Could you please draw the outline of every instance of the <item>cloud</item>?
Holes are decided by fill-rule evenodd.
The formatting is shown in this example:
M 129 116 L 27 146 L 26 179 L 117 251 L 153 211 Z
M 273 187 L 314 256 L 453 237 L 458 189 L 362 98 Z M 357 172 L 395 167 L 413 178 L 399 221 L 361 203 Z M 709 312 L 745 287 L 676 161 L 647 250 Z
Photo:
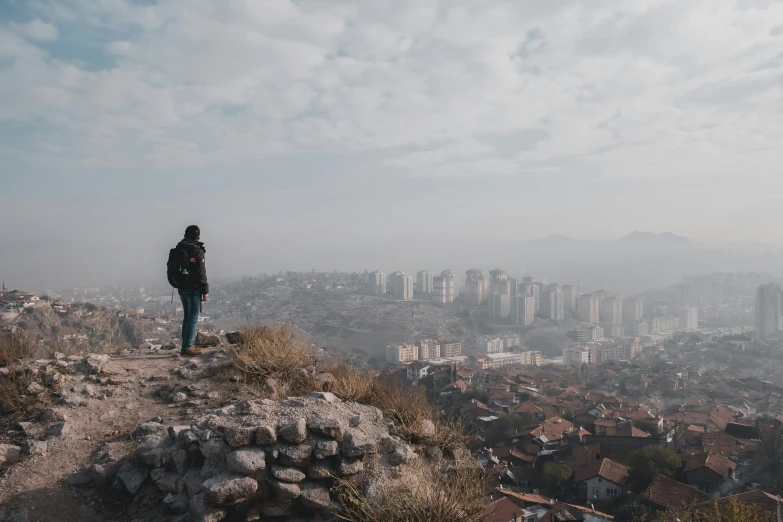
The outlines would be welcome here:
M 719 170 L 755 156 L 781 139 L 781 48 L 783 9 L 781 2 L 718 0 L 683 2 L 671 0 L 606 1 L 598 4 L 567 0 L 555 2 L 399 0 L 395 2 L 336 0 L 233 1 L 179 0 L 151 4 L 126 1 L 38 0 L 30 4 L 30 16 L 46 16 L 49 21 L 0 24 L 0 126 L 25 125 L 30 139 L 16 152 L 59 163 L 167 167 L 232 163 L 304 152 L 375 156 L 402 174 L 420 176 L 547 175 L 580 162 L 598 179 L 627 178 L 632 171 L 648 177 L 658 168 L 682 177 L 693 176 L 700 159 L 718 154 L 723 160 L 709 164 Z M 81 42 L 76 51 L 52 53 L 51 42 L 58 38 Z
M 46 42 L 57 40 L 58 36 L 58 31 L 56 27 L 48 23 L 46 23 L 38 19 L 36 19 L 28 23 L 17 23 L 11 22 L 9 25 L 9 29 L 13 32 L 31 40 Z

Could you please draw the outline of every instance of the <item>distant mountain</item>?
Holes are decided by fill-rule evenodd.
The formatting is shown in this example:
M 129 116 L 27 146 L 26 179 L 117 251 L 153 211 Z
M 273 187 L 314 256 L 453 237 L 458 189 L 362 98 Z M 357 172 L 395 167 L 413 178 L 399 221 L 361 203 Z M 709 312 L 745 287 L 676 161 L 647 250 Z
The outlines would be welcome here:
M 615 244 L 631 246 L 656 247 L 677 247 L 692 246 L 696 243 L 685 237 L 666 232 L 659 234 L 648 232 L 635 231 L 627 235 L 614 241 Z

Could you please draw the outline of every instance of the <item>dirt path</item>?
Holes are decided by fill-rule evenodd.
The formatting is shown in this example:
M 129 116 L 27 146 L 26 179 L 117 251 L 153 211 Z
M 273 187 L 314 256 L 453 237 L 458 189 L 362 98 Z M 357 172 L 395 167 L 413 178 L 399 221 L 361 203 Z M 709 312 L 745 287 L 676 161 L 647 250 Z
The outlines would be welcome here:
M 173 374 L 172 371 L 194 361 L 186 361 L 171 353 L 114 356 L 104 369 L 104 374 L 110 378 L 111 396 L 85 398 L 86 405 L 57 407 L 67 415 L 68 434 L 61 438 L 48 438 L 47 454 L 28 457 L 5 472 L 0 478 L 0 519 L 25 509 L 29 522 L 99 522 L 127 520 L 125 506 L 114 504 L 92 487 L 76 488 L 66 480 L 94 463 L 116 460 L 130 452 L 133 446 L 128 434 L 139 424 L 159 416 L 167 424 L 178 424 L 195 409 L 205 408 L 215 401 L 197 400 L 184 404 L 168 404 L 155 395 L 162 386 L 175 384 L 179 385 L 200 382 L 206 392 L 210 381 L 199 381 L 199 370 L 191 371 L 183 377 Z M 203 366 L 200 360 L 195 360 L 196 365 Z

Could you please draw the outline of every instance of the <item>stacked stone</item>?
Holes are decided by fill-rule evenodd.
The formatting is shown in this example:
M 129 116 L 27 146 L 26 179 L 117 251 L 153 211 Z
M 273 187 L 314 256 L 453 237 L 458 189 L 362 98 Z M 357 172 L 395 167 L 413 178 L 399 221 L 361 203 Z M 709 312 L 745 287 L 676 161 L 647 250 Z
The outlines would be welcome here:
M 152 484 L 163 496 L 164 515 L 189 517 L 196 522 L 215 522 L 223 520 L 327 520 L 337 505 L 330 488 L 339 480 L 360 484 L 365 478 L 365 460 L 371 458 L 382 468 L 391 469 L 417 456 L 404 441 L 387 433 L 389 426 L 378 409 L 338 400 L 331 393 L 315 393 L 305 398 L 291 398 L 284 401 L 243 401 L 198 419 L 193 426 L 176 426 L 165 429 L 162 423 L 147 423 L 139 426 L 134 434 L 141 442 L 136 451 L 136 463 L 126 462 L 118 472 L 111 489 L 118 497 L 138 495 L 145 484 Z

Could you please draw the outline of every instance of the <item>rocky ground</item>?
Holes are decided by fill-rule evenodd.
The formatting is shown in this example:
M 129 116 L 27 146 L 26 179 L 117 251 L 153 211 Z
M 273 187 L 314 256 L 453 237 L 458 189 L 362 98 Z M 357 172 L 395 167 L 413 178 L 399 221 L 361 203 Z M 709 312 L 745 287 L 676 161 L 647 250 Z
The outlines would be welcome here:
M 0 432 L 0 520 L 56 522 L 128 521 L 125 504 L 111 501 L 92 480 L 86 480 L 84 470 L 92 467 L 90 474 L 99 473 L 135 450 L 136 442 L 129 436 L 138 425 L 151 420 L 177 426 L 198 412 L 219 406 L 232 398 L 225 396 L 225 384 L 219 392 L 215 382 L 207 377 L 202 370 L 226 360 L 226 349 L 217 348 L 207 351 L 203 357 L 183 359 L 174 351 L 142 351 L 118 356 L 68 357 L 63 356 L 33 363 L 57 393 L 50 399 L 52 405 L 39 416 L 16 419 Z M 29 393 L 39 393 L 43 401 L 46 395 L 33 386 Z

